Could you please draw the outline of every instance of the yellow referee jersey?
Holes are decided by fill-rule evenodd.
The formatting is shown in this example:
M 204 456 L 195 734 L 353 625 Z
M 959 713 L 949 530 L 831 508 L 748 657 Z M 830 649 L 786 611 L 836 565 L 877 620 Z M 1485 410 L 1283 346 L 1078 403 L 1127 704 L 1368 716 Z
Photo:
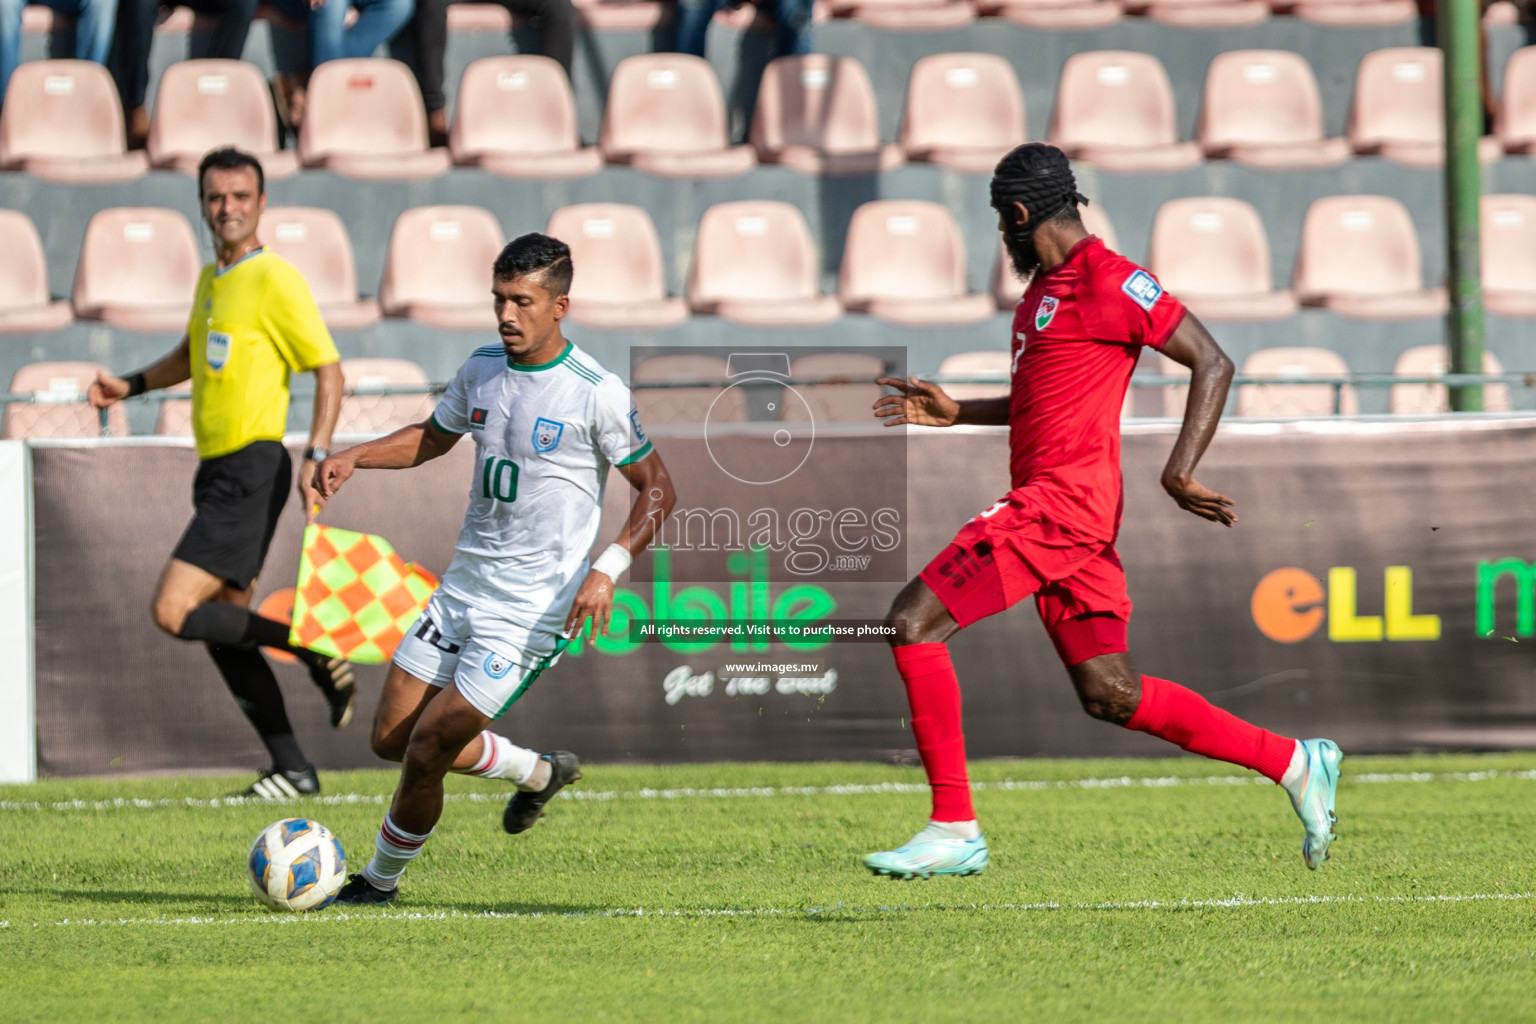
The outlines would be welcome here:
M 339 360 L 338 352 L 304 279 L 292 265 L 275 254 L 261 248 L 221 271 L 214 262 L 201 269 L 189 326 L 194 436 L 199 457 L 209 459 L 228 454 L 258 440 L 282 440 L 287 420 L 290 375 Z

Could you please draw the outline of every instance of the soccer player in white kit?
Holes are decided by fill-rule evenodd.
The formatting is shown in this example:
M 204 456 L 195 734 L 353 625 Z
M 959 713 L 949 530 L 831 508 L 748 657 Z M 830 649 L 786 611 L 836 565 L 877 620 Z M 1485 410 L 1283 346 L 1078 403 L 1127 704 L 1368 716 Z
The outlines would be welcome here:
M 590 616 L 594 630 L 607 630 L 616 581 L 649 542 L 676 499 L 666 467 L 645 436 L 627 386 L 561 335 L 572 272 L 569 248 L 557 239 L 529 233 L 508 244 L 494 264 L 492 289 L 502 345 L 479 349 L 465 362 L 428 420 L 329 457 L 319 471 L 321 493 L 332 497 L 355 469 L 411 467 L 446 453 L 466 433 L 477 447 L 470 502 L 452 562 L 423 614 L 395 653 L 371 734 L 375 753 L 402 763 L 400 782 L 368 865 L 349 879 L 337 902 L 363 904 L 394 902 L 399 877 L 424 844 L 441 815 L 444 777 L 449 771 L 511 781 L 519 786 L 503 818 L 509 833 L 531 827 L 554 792 L 580 775 L 574 755 L 561 751 L 543 757 L 488 730 L 553 662 Z M 611 465 L 639 492 L 618 538 L 590 565 L 586 559 L 598 535 L 604 485 Z

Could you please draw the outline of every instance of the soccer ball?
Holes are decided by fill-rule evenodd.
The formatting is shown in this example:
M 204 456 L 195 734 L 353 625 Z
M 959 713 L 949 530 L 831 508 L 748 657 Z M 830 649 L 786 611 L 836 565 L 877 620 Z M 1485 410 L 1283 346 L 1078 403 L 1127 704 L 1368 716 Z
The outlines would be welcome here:
M 346 875 L 345 856 L 341 845 L 331 832 L 318 822 L 302 818 L 291 818 L 276 822 L 263 830 L 252 845 L 248 859 L 248 876 L 255 895 L 270 909 L 296 912 L 323 908 L 332 902 L 344 883 Z

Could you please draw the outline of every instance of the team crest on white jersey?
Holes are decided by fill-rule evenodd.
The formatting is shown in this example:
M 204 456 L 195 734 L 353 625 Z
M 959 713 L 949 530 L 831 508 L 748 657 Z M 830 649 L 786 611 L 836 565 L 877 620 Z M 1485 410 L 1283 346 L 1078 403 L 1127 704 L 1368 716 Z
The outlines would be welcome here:
M 1059 299 L 1053 296 L 1043 296 L 1036 310 L 1034 319 L 1036 331 L 1043 331 L 1051 322 L 1059 307 Z
M 551 451 L 558 446 L 563 433 L 564 423 L 540 417 L 535 423 L 532 438 L 534 447 L 537 452 L 546 453 Z

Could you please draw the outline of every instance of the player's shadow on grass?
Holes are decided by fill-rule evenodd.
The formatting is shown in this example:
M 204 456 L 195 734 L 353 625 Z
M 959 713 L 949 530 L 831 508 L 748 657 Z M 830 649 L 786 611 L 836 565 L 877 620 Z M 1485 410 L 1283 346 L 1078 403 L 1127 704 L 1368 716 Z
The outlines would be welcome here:
M 254 897 L 248 893 L 239 894 L 219 893 L 136 891 L 122 890 L 38 888 L 27 893 L 20 890 L 8 890 L 15 895 L 52 895 L 62 902 L 72 904 L 102 904 L 178 906 L 205 912 L 247 911 L 259 906 Z

